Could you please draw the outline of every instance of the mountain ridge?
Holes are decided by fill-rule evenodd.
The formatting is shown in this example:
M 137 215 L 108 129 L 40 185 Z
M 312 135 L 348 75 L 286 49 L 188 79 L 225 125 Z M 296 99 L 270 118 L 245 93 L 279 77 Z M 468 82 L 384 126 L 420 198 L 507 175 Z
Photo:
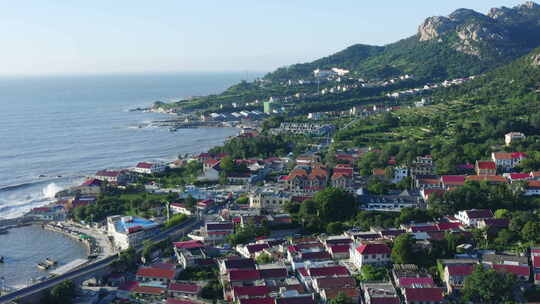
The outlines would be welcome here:
M 307 77 L 316 68 L 326 69 L 336 67 L 348 69 L 360 76 L 371 78 L 383 78 L 392 77 L 402 74 L 414 74 L 420 78 L 428 80 L 438 80 L 450 77 L 462 77 L 485 72 L 522 56 L 540 45 L 540 5 L 532 1 L 511 8 L 505 7 L 493 8 L 486 14 L 463 8 L 456 10 L 448 16 L 438 16 L 428 17 L 418 28 L 417 34 L 384 46 L 373 46 L 362 44 L 356 44 L 334 54 L 306 63 L 302 63 L 280 68 L 266 75 L 265 79 L 278 80 Z

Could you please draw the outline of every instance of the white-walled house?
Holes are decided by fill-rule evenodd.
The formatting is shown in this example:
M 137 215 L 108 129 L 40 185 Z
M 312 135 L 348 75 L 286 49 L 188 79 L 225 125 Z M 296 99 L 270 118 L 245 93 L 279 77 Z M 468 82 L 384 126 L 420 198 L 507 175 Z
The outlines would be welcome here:
M 132 171 L 143 174 L 151 174 L 163 172 L 166 170 L 167 166 L 165 164 L 159 163 L 155 163 L 141 162 L 136 165 L 136 166 Z
M 483 209 L 471 209 L 473 210 L 469 210 L 459 211 L 455 216 L 463 225 L 472 227 L 476 227 L 479 221 L 493 218 L 493 214 L 491 210 Z
M 359 269 L 364 265 L 368 264 L 377 265 L 382 265 L 386 264 L 390 262 L 391 249 L 387 245 L 383 243 L 362 243 L 357 246 L 351 247 L 350 252 L 350 259 L 353 264 Z
M 393 170 L 393 178 L 392 182 L 395 183 L 397 183 L 409 176 L 409 170 L 407 167 L 403 167 L 399 166 L 400 167 L 394 167 Z

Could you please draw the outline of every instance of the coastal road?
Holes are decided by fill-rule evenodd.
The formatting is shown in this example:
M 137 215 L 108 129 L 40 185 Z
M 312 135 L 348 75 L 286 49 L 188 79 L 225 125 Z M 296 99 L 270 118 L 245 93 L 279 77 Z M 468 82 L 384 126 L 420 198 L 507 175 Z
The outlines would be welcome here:
M 26 297 L 44 290 L 51 288 L 60 283 L 66 280 L 72 280 L 92 273 L 107 267 L 111 265 L 117 259 L 118 253 L 111 256 L 93 263 L 41 282 L 35 284 L 0 297 L 0 303 L 6 303 L 17 299 Z M 162 231 L 158 234 L 148 239 L 155 242 L 162 241 L 172 235 L 180 233 L 184 234 L 196 227 L 200 224 L 198 220 L 193 218 L 176 227 L 173 227 Z M 136 249 L 141 250 L 142 246 Z

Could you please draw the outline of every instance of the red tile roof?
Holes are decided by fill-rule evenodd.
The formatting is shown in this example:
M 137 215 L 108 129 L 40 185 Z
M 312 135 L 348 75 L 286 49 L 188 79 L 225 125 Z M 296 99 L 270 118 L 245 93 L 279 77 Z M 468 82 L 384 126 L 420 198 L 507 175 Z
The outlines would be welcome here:
M 138 285 L 132 290 L 131 291 L 135 293 L 147 294 L 154 295 L 160 295 L 165 293 L 166 292 L 165 288 L 148 286 L 144 286 Z
M 166 302 L 166 304 L 198 304 L 198 302 L 190 301 L 191 300 L 178 299 L 172 298 L 168 298 Z
M 526 173 L 513 173 L 509 174 L 511 180 L 519 180 L 526 179 L 530 178 L 530 174 Z
M 493 216 L 493 214 L 491 210 L 487 209 L 474 209 L 472 210 L 467 210 L 466 213 L 469 219 L 475 219 L 488 218 L 492 218 Z
M 275 303 L 275 299 L 273 298 L 256 298 L 254 299 L 240 299 L 240 304 L 273 304 Z
M 250 245 L 247 245 L 246 247 L 247 251 L 251 254 L 261 251 L 270 247 L 268 244 L 254 244 Z
M 376 297 L 371 299 L 371 304 L 400 304 L 400 302 L 399 298 L 395 297 Z
M 272 269 L 260 269 L 259 271 L 261 278 L 266 279 L 285 278 L 289 275 L 287 269 L 283 268 L 274 268 Z
M 340 266 L 332 266 L 330 267 L 324 267 L 312 268 L 308 269 L 308 272 L 309 276 L 314 277 L 319 277 L 340 276 L 348 276 L 350 275 L 346 267 Z
M 477 161 L 477 165 L 478 169 L 483 170 L 496 170 L 496 166 L 495 162 L 491 161 Z
M 249 258 L 231 258 L 229 259 L 224 261 L 225 267 L 230 270 L 233 269 L 255 269 L 255 263 L 253 259 Z
M 141 267 L 137 272 L 136 276 L 148 277 L 155 278 L 166 278 L 170 280 L 173 280 L 175 276 L 175 270 L 167 269 L 163 269 L 151 267 Z
M 435 286 L 435 284 L 432 278 L 430 277 L 403 277 L 399 278 L 399 287 L 410 287 L 414 285 L 427 286 L 425 287 L 431 286 Z
M 201 288 L 197 285 L 196 284 L 178 283 L 171 283 L 168 288 L 171 292 L 172 291 L 187 293 L 193 293 L 195 294 L 199 292 Z
M 441 230 L 451 230 L 458 229 L 462 226 L 461 223 L 457 222 L 441 222 L 437 224 L 438 229 Z
M 270 289 L 266 286 L 237 286 L 233 287 L 233 292 L 235 296 L 254 296 L 252 297 L 260 296 L 264 296 L 269 294 L 270 293 Z
M 261 278 L 258 270 L 250 269 L 241 269 L 237 270 L 231 270 L 229 273 L 229 280 L 232 281 L 253 281 L 258 280 Z
M 306 261 L 307 260 L 328 260 L 332 259 L 331 255 L 328 252 L 324 251 L 319 251 L 321 252 L 309 252 L 301 253 L 301 256 L 302 260 Z
M 318 288 L 321 289 L 333 288 L 342 287 L 356 287 L 356 280 L 351 277 L 328 277 L 326 278 L 320 278 L 316 279 L 316 283 Z
M 443 299 L 443 292 L 442 288 L 405 288 L 405 297 L 408 302 L 441 302 Z
M 145 162 L 142 162 L 138 163 L 136 167 L 138 168 L 151 169 L 153 165 L 153 164 Z
M 465 181 L 465 176 L 455 175 L 447 175 L 441 177 L 441 181 L 445 184 L 459 185 L 463 185 Z
M 510 265 L 502 264 L 497 264 L 493 265 L 494 270 L 511 273 L 517 276 L 523 276 L 528 277 L 530 274 L 530 268 L 527 266 Z
M 451 276 L 466 276 L 472 274 L 472 273 L 474 269 L 473 265 L 447 265 L 448 271 Z
M 349 252 L 350 248 L 350 245 L 332 245 L 334 246 L 330 246 L 330 251 L 333 253 L 344 253 Z
M 337 297 L 340 293 L 343 293 L 347 296 L 351 298 L 357 298 L 361 295 L 359 289 L 355 288 L 333 288 L 331 289 L 325 289 L 324 292 L 326 296 L 327 299 L 333 299 Z
M 533 259 L 533 267 L 538 268 L 540 268 L 540 256 L 534 256 Z
M 439 230 L 437 225 L 421 225 L 419 226 L 411 226 L 411 231 L 414 232 L 424 232 L 433 231 L 437 231 Z
M 275 302 L 277 303 L 275 304 L 315 304 L 315 302 L 312 296 L 301 296 L 299 297 L 280 298 L 276 298 Z
M 359 253 L 363 255 L 366 254 L 389 254 L 391 253 L 391 249 L 385 244 L 381 243 L 366 243 L 368 244 L 363 244 L 356 248 L 356 249 Z
M 201 241 L 195 240 L 189 240 L 191 241 L 175 242 L 173 243 L 176 248 L 187 249 L 198 248 L 205 247 L 205 246 Z

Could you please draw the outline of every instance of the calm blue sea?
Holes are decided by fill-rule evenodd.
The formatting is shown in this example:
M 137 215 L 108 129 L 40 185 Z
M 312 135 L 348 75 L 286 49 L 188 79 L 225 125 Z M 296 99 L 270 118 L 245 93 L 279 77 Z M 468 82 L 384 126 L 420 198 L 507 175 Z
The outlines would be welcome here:
M 140 124 L 168 116 L 164 114 L 129 112 L 132 108 L 150 106 L 155 100 L 170 101 L 184 97 L 217 93 L 244 78 L 244 73 L 221 73 L 217 74 L 200 74 L 108 76 L 46 77 L 18 78 L 0 78 L 0 219 L 18 216 L 34 207 L 47 203 L 59 189 L 81 181 L 85 175 L 91 174 L 100 169 L 134 166 L 138 161 L 172 159 L 180 153 L 194 153 L 202 151 L 222 142 L 226 137 L 236 133 L 236 129 L 188 129 L 172 133 L 163 128 L 137 128 Z

